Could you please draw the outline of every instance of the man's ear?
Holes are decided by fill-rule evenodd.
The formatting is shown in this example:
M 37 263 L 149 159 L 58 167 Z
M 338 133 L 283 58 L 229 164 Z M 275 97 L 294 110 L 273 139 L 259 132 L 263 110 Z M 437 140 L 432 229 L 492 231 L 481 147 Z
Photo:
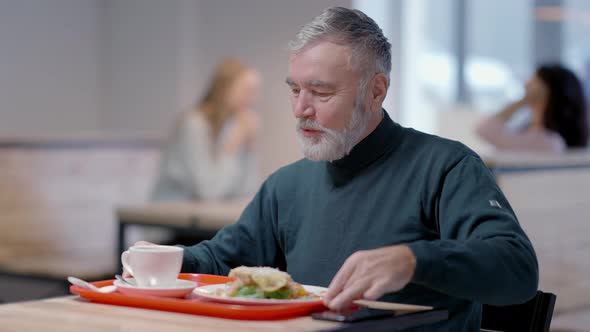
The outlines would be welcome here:
M 389 84 L 389 81 L 386 75 L 382 73 L 377 73 L 373 78 L 373 82 L 370 93 L 371 103 L 370 107 L 371 111 L 377 111 L 381 110 L 383 102 L 386 96 Z

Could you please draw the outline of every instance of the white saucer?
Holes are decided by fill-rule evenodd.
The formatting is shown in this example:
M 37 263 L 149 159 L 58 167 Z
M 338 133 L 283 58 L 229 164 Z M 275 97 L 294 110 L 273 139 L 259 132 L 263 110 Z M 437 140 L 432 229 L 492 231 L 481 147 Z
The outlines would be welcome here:
M 153 296 L 181 298 L 192 292 L 192 290 L 198 285 L 194 282 L 189 280 L 177 279 L 175 286 L 163 287 L 148 287 L 132 286 L 124 283 L 118 280 L 114 280 L 114 285 L 117 286 L 117 291 L 123 294 L 128 295 Z M 129 282 L 134 282 L 134 278 L 128 278 Z

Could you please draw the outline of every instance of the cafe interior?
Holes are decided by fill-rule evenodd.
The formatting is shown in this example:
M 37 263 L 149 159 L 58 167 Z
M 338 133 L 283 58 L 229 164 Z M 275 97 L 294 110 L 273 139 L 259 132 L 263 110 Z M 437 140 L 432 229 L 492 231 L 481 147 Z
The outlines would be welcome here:
M 121 254 L 138 240 L 168 239 L 175 234 L 189 234 L 188 242 L 210 239 L 219 229 L 236 221 L 252 196 L 182 202 L 154 202 L 151 198 L 166 141 L 178 115 L 191 108 L 204 92 L 216 66 L 223 57 L 236 57 L 259 71 L 261 84 L 255 111 L 260 119 L 258 137 L 254 146 L 260 183 L 277 169 L 302 158 L 285 80 L 289 54 L 286 46 L 300 28 L 327 7 L 338 6 L 362 10 L 379 24 L 392 46 L 391 81 L 383 109 L 400 125 L 461 142 L 478 153 L 492 171 L 535 249 L 539 265 L 539 302 L 535 302 L 536 328 L 504 331 L 590 331 L 590 239 L 590 151 L 582 147 L 550 152 L 498 149 L 477 134 L 477 124 L 524 96 L 528 78 L 544 63 L 559 63 L 577 75 L 590 102 L 590 1 L 580 0 L 164 0 L 2 0 L 0 10 L 0 331 L 31 331 L 41 329 L 56 331 L 216 331 L 316 331 L 345 329 L 338 323 L 315 320 L 305 313 L 274 309 L 210 311 L 206 308 L 139 297 L 87 297 L 67 281 L 69 275 L 105 286 L 122 272 Z M 515 122 L 526 121 L 526 111 Z

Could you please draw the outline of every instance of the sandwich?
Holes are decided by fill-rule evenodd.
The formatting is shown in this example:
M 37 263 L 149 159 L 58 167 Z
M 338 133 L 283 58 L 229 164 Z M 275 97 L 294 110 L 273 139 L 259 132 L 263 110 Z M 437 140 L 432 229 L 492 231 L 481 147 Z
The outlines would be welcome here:
M 257 299 L 298 299 L 311 297 L 313 294 L 308 293 L 301 284 L 294 282 L 289 274 L 274 268 L 268 267 L 251 267 L 241 266 L 230 270 L 229 277 L 235 279 L 224 291 L 223 296 Z

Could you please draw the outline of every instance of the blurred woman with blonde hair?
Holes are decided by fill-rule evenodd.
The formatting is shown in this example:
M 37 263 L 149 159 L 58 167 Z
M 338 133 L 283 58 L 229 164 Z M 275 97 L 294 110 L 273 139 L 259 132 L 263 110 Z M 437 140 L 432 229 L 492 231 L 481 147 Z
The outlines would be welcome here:
M 209 199 L 227 199 L 252 194 L 257 190 L 258 180 L 253 148 L 258 128 L 258 116 L 252 109 L 257 99 L 260 77 L 257 71 L 236 59 L 230 58 L 223 60 L 216 69 L 209 86 L 200 102 L 192 109 L 180 115 L 164 149 L 161 156 L 159 175 L 152 196 L 153 200 L 164 201 L 180 201 Z

